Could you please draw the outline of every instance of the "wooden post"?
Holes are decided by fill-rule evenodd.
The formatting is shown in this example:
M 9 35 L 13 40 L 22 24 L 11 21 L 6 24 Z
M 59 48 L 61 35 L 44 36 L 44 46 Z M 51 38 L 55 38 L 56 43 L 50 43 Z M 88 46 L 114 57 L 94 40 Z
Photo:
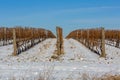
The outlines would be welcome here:
M 13 46 L 14 50 L 13 55 L 16 56 L 17 54 L 17 48 L 16 37 L 16 33 L 14 28 L 13 30 Z
M 116 42 L 116 47 L 119 48 L 119 44 L 120 40 L 118 39 Z
M 62 28 L 58 27 L 56 27 L 57 40 L 57 54 L 59 55 L 63 53 L 63 41 Z
M 48 38 L 48 32 L 49 31 L 45 30 L 45 38 Z
M 119 48 L 119 40 L 120 42 L 119 37 L 119 31 L 117 31 L 116 34 L 117 37 L 116 42 L 116 46 L 115 47 Z
M 87 46 L 89 49 L 89 30 L 87 30 Z
M 4 34 L 3 46 L 7 44 L 7 38 L 6 40 L 7 37 L 6 32 L 6 28 L 4 28 L 4 32 L 3 36 Z
M 60 53 L 63 54 L 64 53 L 63 46 L 63 31 L 61 27 L 60 30 Z
M 102 36 L 101 45 L 101 55 L 99 56 L 103 57 L 106 57 L 105 48 L 105 32 L 103 27 L 101 28 L 102 32 Z
M 57 54 L 60 55 L 60 38 L 59 27 L 56 27 L 57 40 Z
M 34 44 L 34 29 L 32 29 L 31 32 L 32 36 L 31 34 L 32 37 L 31 42 L 31 46 L 35 45 Z
M 83 42 L 83 35 L 82 37 L 83 33 L 81 29 L 81 35 L 80 40 L 82 44 Z
M 76 32 L 76 37 L 77 41 L 79 41 L 78 38 L 78 29 Z
M 21 35 L 21 28 L 18 28 L 18 32 L 19 36 L 18 40 L 20 41 Z

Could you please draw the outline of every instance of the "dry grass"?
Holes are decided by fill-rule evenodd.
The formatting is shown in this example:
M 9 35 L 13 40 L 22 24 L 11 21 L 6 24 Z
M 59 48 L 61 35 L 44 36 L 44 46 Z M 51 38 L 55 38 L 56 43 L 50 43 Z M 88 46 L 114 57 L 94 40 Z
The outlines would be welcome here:
M 93 78 L 93 80 L 120 80 L 120 75 L 105 75 L 99 78 Z
M 62 78 L 61 76 L 61 80 L 120 80 L 120 75 L 105 75 L 101 77 L 97 78 L 96 76 L 93 78 L 92 79 L 89 75 L 85 74 L 81 74 L 83 75 L 79 78 L 74 79 L 72 76 L 72 75 L 67 77 L 66 79 L 62 79 Z M 58 80 L 53 78 L 55 77 L 53 76 L 51 71 L 48 70 L 46 73 L 46 71 L 42 73 L 40 73 L 38 77 L 31 80 Z M 12 78 L 8 80 L 20 80 L 15 77 Z M 23 77 L 21 78 L 19 79 L 21 80 L 25 80 L 27 79 Z M 1 79 L 0 78 L 0 80 L 1 80 Z M 60 80 L 60 79 L 59 78 L 59 80 Z
M 38 80 L 53 80 L 53 75 L 54 65 L 50 66 L 49 68 L 48 65 L 44 65 L 44 69 L 43 72 L 40 73 L 39 76 Z
M 92 75 L 88 73 L 79 73 L 77 74 L 72 73 L 65 78 L 59 77 L 61 78 L 55 78 L 53 71 L 54 69 L 54 65 L 49 67 L 46 65 L 44 66 L 44 70 L 40 72 L 37 72 L 37 74 L 35 77 L 33 74 L 32 78 L 30 75 L 30 79 L 28 76 L 28 78 L 25 76 L 18 77 L 14 76 L 10 77 L 11 78 L 5 79 L 1 78 L 2 76 L 1 77 L 0 75 L 0 80 L 59 80 L 57 79 L 62 80 L 120 80 L 120 75 L 113 75 L 108 73 L 108 74 L 98 77 L 98 74 Z M 76 75 L 78 76 L 76 78 L 75 74 Z
M 62 79 L 60 80 L 120 80 L 120 75 L 113 75 L 107 74 L 100 77 L 97 77 L 97 74 L 93 76 L 88 74 L 89 73 L 82 73 L 81 75 L 81 73 L 77 75 L 80 75 L 76 77 L 72 77 L 76 74 L 72 74 L 67 77 L 68 78 Z

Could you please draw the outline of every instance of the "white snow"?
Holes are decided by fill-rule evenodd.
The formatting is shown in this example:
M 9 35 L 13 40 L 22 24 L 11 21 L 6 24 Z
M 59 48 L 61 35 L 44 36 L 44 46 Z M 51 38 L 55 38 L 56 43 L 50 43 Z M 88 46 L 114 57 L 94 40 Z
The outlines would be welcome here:
M 79 61 L 90 60 L 88 61 L 94 60 L 94 61 L 98 59 L 100 57 L 98 55 L 92 52 L 84 46 L 78 42 L 72 39 L 66 40 L 65 38 L 64 43 L 64 49 L 65 47 L 64 52 L 65 50 L 64 60 L 67 59 L 68 61 L 71 60 L 75 61 Z
M 12 54 L 13 50 L 13 45 L 8 45 L 4 46 L 0 46 L 0 57 L 2 58 L 11 54 Z
M 108 74 L 120 74 L 120 49 L 107 45 L 106 46 L 106 51 L 107 57 L 105 58 L 100 58 L 99 55 L 96 54 L 92 52 L 83 45 L 77 41 L 72 39 L 64 39 L 64 53 L 60 58 L 59 60 L 55 60 L 51 61 L 51 57 L 56 49 L 56 39 L 48 39 L 44 41 L 43 41 L 27 51 L 23 52 L 19 55 L 14 57 L 12 54 L 13 50 L 12 45 L 11 45 L 0 47 L 0 80 L 13 80 L 13 78 L 17 79 L 18 80 L 23 80 L 24 77 L 24 80 L 38 80 L 41 76 L 45 79 L 44 75 L 45 76 L 51 80 L 72 80 L 70 79 L 77 80 L 75 79 L 83 80 L 84 76 L 86 76 L 88 80 L 92 80 L 91 78 L 95 76 L 101 76 L 107 73 Z M 46 76 L 47 75 L 49 76 Z M 88 76 L 90 77 L 87 77 Z
M 23 62 L 21 63 L 30 62 L 38 62 L 45 61 L 49 61 L 49 60 L 55 49 L 56 40 L 54 39 L 50 40 L 52 39 L 47 39 L 49 40 L 45 40 L 45 41 L 38 44 L 32 48 L 27 51 L 24 52 L 17 56 L 12 56 L 12 54 L 13 50 L 12 45 L 3 47 L 1 47 L 0 52 L 1 52 L 0 57 L 1 55 L 0 60 L 0 62 L 6 62 L 7 64 L 7 62 L 11 63 L 15 63 L 16 62 L 20 63 Z M 3 58 L 2 59 L 2 55 L 7 56 Z

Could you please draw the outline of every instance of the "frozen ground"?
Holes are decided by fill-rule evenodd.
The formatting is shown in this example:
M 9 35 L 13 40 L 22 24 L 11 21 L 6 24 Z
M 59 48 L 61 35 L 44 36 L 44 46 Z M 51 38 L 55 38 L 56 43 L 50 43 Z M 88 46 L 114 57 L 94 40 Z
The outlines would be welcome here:
M 63 57 L 63 61 L 72 61 L 70 62 L 74 61 L 72 62 L 77 61 L 83 61 L 81 62 L 86 61 L 88 60 L 89 61 L 94 61 L 98 59 L 100 57 L 98 55 L 92 52 L 84 46 L 78 42 L 72 39 L 67 40 L 66 38 L 64 41 L 64 46 L 65 50 L 64 48 L 65 55 Z
M 56 49 L 56 39 L 48 39 L 35 46 L 29 50 L 20 54 L 19 56 L 14 57 L 11 55 L 13 51 L 12 46 L 12 45 L 0 47 L 0 80 L 13 80 L 14 78 L 18 80 L 23 80 L 24 77 L 24 80 L 38 80 L 38 78 L 46 76 L 47 77 L 43 79 L 47 80 L 46 78 L 48 78 L 52 80 L 83 80 L 84 76 L 87 80 L 92 80 L 92 77 L 97 76 L 99 77 L 105 74 L 120 74 L 120 49 L 110 46 L 106 45 L 106 52 L 107 56 L 106 59 L 98 57 L 100 56 L 92 52 L 84 46 L 78 42 L 72 39 L 64 39 L 64 56 L 63 54 L 60 58 L 60 60 L 53 60 L 55 61 L 50 60 L 51 58 L 51 57 Z
M 38 44 L 32 48 L 27 51 L 24 52 L 17 56 L 12 57 L 14 56 L 12 56 L 13 48 L 12 49 L 13 46 L 12 45 L 1 47 L 0 48 L 0 53 L 1 51 L 0 56 L 0 62 L 5 63 L 21 63 L 32 62 L 36 62 L 49 61 L 49 60 L 55 49 L 56 40 L 54 39 L 50 40 L 52 39 L 47 39 L 49 40 L 45 40 L 45 41 Z M 4 59 L 3 57 L 4 55 Z

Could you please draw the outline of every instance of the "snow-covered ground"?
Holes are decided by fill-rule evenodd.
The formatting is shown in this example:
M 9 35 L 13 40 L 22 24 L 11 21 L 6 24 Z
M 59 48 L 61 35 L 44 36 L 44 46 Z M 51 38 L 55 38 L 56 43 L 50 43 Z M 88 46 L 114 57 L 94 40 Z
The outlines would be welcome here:
M 92 80 L 92 77 L 96 76 L 99 77 L 107 73 L 108 74 L 120 74 L 120 49 L 107 45 L 106 46 L 106 52 L 107 56 L 106 59 L 98 57 L 100 56 L 92 52 L 83 45 L 77 41 L 72 39 L 64 39 L 64 55 L 61 56 L 59 60 L 51 60 L 51 56 L 52 56 L 56 49 L 56 39 L 48 39 L 44 41 L 35 46 L 27 51 L 24 52 L 17 56 L 12 56 L 13 49 L 11 45 L 0 47 L 0 80 L 11 80 L 15 79 L 20 80 L 29 80 L 38 80 L 38 78 L 41 78 L 41 74 L 43 79 L 46 80 L 48 79 L 45 78 L 49 78 L 48 80 L 85 80 L 82 78 L 86 78 L 88 80 Z
M 21 53 L 20 55 L 16 56 L 12 56 L 13 48 L 13 46 L 12 45 L 1 47 L 0 48 L 0 62 L 3 63 L 21 63 L 32 62 L 36 62 L 49 61 L 49 60 L 53 53 L 55 49 L 56 40 L 54 39 L 50 40 L 52 39 L 48 39 L 44 41 L 35 46 L 27 51 Z
M 69 61 L 83 61 L 87 60 L 90 61 L 94 61 L 98 59 L 100 57 L 98 55 L 92 52 L 84 46 L 78 42 L 72 39 L 67 40 L 66 38 L 64 41 L 64 51 L 65 55 L 63 56 L 63 60 L 66 61 L 66 60 Z

